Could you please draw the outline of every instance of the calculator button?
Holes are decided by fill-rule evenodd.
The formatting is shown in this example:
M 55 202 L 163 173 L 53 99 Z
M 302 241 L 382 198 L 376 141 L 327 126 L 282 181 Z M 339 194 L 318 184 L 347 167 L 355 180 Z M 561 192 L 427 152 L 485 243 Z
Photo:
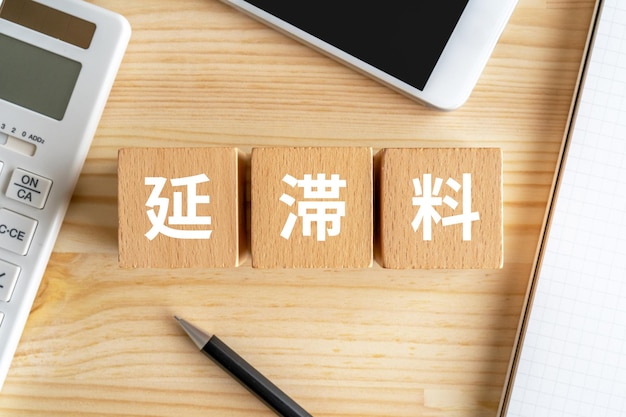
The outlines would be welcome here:
M 28 251 L 31 242 L 38 222 L 35 220 L 6 209 L 0 209 L 0 247 L 21 255 L 25 255 Z
M 21 269 L 20 267 L 4 261 L 0 260 L 0 301 L 7 302 L 10 300 Z
M 21 169 L 16 169 L 13 173 L 6 193 L 8 197 L 39 209 L 43 208 L 52 185 L 52 181 L 46 178 Z

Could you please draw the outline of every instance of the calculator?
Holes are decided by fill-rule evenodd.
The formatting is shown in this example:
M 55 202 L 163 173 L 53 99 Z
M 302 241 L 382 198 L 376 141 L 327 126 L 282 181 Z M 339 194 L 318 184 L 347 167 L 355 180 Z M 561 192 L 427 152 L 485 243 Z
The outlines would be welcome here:
M 130 24 L 122 16 L 80 0 L 4 0 L 0 6 L 0 388 L 4 382 L 65 215 L 70 200 L 130 37 Z

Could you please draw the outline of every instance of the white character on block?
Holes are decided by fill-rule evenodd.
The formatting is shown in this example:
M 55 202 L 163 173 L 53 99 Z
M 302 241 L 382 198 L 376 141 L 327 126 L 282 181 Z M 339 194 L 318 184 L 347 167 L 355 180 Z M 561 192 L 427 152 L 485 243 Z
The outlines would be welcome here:
M 411 224 L 415 232 L 422 226 L 423 236 L 423 241 L 428 241 L 432 240 L 432 223 L 438 224 L 440 220 L 443 226 L 459 224 L 463 224 L 463 232 L 462 237 L 463 241 L 471 241 L 472 233 L 472 222 L 480 220 L 479 212 L 472 212 L 472 177 L 470 173 L 464 173 L 462 185 L 452 178 L 449 178 L 445 184 L 455 192 L 462 191 L 462 213 L 442 218 L 436 208 L 444 204 L 456 211 L 459 204 L 456 200 L 447 195 L 443 198 L 439 196 L 443 183 L 443 179 L 436 177 L 433 183 L 432 174 L 424 174 L 421 183 L 419 178 L 412 179 L 415 190 L 415 197 L 413 197 L 413 206 L 419 206 L 419 209 Z
M 299 201 L 297 205 L 297 215 L 290 213 L 281 232 L 281 237 L 289 240 L 298 218 L 302 218 L 302 235 L 307 237 L 312 235 L 312 224 L 316 223 L 316 235 L 317 241 L 325 241 L 327 236 L 339 236 L 341 229 L 341 218 L 345 216 L 345 201 L 338 201 L 340 197 L 340 189 L 346 187 L 346 180 L 342 180 L 338 174 L 332 174 L 330 179 L 326 179 L 326 174 L 318 174 L 315 180 L 311 174 L 305 174 L 303 179 L 298 179 L 288 174 L 282 180 L 292 187 L 303 188 L 304 197 L 305 201 Z M 291 207 L 296 203 L 296 199 L 286 193 L 280 197 L 280 201 Z
M 145 185 L 153 185 L 154 187 L 145 205 L 151 209 L 146 212 L 153 227 L 145 235 L 149 240 L 153 240 L 156 236 L 160 234 L 177 239 L 210 239 L 212 230 L 189 230 L 172 228 L 168 226 L 199 225 L 211 225 L 211 216 L 197 216 L 197 204 L 209 204 L 210 200 L 209 195 L 197 195 L 197 185 L 210 180 L 204 173 L 193 176 L 171 179 L 170 182 L 173 187 L 186 187 L 187 201 L 186 213 L 184 213 L 183 202 L 183 192 L 177 191 L 173 193 L 173 214 L 167 217 L 170 200 L 160 196 L 168 179 L 161 177 L 145 177 Z M 159 207 L 158 212 L 153 209 Z

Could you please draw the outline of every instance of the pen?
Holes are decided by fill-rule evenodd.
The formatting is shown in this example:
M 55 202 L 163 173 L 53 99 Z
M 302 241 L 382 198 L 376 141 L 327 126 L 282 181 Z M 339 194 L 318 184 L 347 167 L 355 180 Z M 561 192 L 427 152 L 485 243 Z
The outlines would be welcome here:
M 222 368 L 279 415 L 285 417 L 312 417 L 312 416 L 235 352 L 216 336 L 207 334 L 185 320 L 175 316 L 179 324 L 198 348 Z

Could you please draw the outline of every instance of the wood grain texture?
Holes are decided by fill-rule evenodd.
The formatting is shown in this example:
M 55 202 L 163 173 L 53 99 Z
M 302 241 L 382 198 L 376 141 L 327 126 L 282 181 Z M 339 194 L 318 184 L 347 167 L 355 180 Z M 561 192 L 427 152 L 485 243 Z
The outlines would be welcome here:
M 119 223 L 118 232 L 120 267 L 125 268 L 179 268 L 202 267 L 208 268 L 237 267 L 247 254 L 244 234 L 241 229 L 245 227 L 244 196 L 246 167 L 237 149 L 225 147 L 147 148 L 121 148 L 118 154 L 118 209 Z
M 252 149 L 251 168 L 251 237 L 252 265 L 256 268 L 368 268 L 373 262 L 374 221 L 373 204 L 373 157 L 371 148 L 361 147 L 267 147 Z
M 382 265 L 387 268 L 421 268 L 475 269 L 501 268 L 503 261 L 502 185 L 502 156 L 499 148 L 398 148 L 379 151 L 379 174 L 380 211 L 379 216 Z
M 591 16 L 594 0 L 521 0 L 468 103 L 456 112 L 444 113 L 422 107 L 214 0 L 93 0 L 97 4 L 124 14 L 131 21 L 133 36 L 81 176 L 32 313 L 0 397 L 0 416 L 203 416 L 273 416 L 269 410 L 195 349 L 170 316 L 175 313 L 216 334 L 317 417 L 385 417 L 389 416 L 470 417 L 495 416 L 543 219 Z M 367 270 L 254 270 L 249 260 L 238 269 L 121 270 L 117 260 L 117 149 L 130 146 L 179 147 L 216 145 L 237 147 L 248 153 L 254 146 L 371 146 L 376 150 L 387 147 L 497 147 L 503 150 L 504 207 L 504 264 L 502 270 L 386 270 L 376 265 Z

